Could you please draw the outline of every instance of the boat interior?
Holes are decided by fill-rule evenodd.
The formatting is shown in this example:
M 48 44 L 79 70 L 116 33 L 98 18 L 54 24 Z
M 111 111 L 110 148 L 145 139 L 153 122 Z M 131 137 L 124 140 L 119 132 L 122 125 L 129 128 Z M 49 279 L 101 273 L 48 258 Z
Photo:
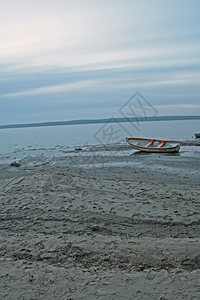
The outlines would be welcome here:
M 176 142 L 168 142 L 162 141 L 164 142 L 160 141 L 162 142 L 155 140 L 145 140 L 130 139 L 130 142 L 133 144 L 140 146 L 161 148 L 164 147 L 169 147 L 174 146 L 178 143 Z

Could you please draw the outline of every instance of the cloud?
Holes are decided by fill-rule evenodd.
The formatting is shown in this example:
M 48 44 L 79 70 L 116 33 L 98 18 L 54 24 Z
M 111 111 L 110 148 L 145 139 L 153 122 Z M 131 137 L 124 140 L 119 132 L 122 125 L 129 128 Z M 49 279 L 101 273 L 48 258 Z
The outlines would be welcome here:
M 70 83 L 55 85 L 48 86 L 44 87 L 37 88 L 24 91 L 15 93 L 7 94 L 0 96 L 1 97 L 13 97 L 24 96 L 42 94 L 55 93 L 64 92 L 62 91 L 81 90 L 91 88 L 95 83 L 97 81 L 93 81 L 91 80 L 89 81 L 82 81 Z
M 105 110 L 118 105 L 121 100 L 138 90 L 157 105 L 184 104 L 195 104 L 199 101 L 200 89 L 200 35 L 198 31 L 200 24 L 199 14 L 200 6 L 197 2 L 193 3 L 183 0 L 161 2 L 156 0 L 149 1 L 145 0 L 141 1 L 127 0 L 123 2 L 111 0 L 93 1 L 86 0 L 64 1 L 43 0 L 39 1 L 19 0 L 17 6 L 13 0 L 8 0 L 1 3 L 0 49 L 1 67 L 1 79 L 0 114 L 3 114 L 3 109 L 6 105 L 10 110 L 10 102 L 17 104 L 27 112 L 26 104 L 37 110 L 38 101 L 44 101 L 46 109 L 58 106 L 55 110 L 57 114 L 59 108 L 58 99 L 62 99 L 70 107 L 82 98 L 82 108 L 93 103 L 93 109 L 99 109 L 100 105 L 105 105 Z M 38 105 L 38 114 L 42 108 Z M 187 110 L 187 106 L 181 108 Z
M 37 80 L 35 84 L 35 88 L 29 88 L 27 87 L 33 85 L 32 81 L 30 82 L 26 81 L 27 75 L 22 75 L 22 81 L 27 83 L 21 87 L 19 85 L 19 80 L 17 84 L 14 83 L 16 79 L 15 78 L 12 85 L 17 86 L 11 93 L 8 89 L 4 92 L 2 87 L 0 98 L 17 97 L 21 96 L 22 97 L 33 95 L 57 94 L 65 92 L 66 93 L 71 92 L 78 93 L 78 91 L 92 93 L 101 93 L 105 91 L 115 91 L 121 89 L 131 89 L 135 90 L 147 88 L 158 89 L 166 87 L 174 88 L 175 87 L 186 87 L 184 86 L 189 85 L 197 88 L 200 84 L 200 71 L 179 70 L 170 70 L 163 72 L 158 69 L 151 70 L 150 74 L 144 70 L 132 72 L 126 69 L 121 70 L 110 72 L 103 72 L 103 73 L 96 71 L 91 73 L 86 71 L 78 74 L 60 74 L 55 74 L 51 81 L 51 85 L 44 84 L 42 86 L 42 82 L 49 82 L 50 78 L 49 73 L 43 74 L 43 79 L 40 74 L 34 76 Z M 64 81 L 63 83 L 55 84 L 56 79 L 57 77 L 57 82 Z M 30 80 L 33 79 L 33 75 L 30 74 Z M 65 77 L 69 78 L 67 83 Z

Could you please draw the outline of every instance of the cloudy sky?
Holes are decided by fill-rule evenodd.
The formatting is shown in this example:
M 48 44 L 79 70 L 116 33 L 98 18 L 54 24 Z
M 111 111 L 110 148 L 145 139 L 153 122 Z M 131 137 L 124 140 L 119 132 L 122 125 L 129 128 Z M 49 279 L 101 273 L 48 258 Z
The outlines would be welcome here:
M 120 108 L 135 92 L 139 91 L 157 111 L 159 115 L 200 115 L 200 0 L 192 0 L 84 0 L 0 0 L 0 124 L 18 123 L 111 117 L 120 115 Z

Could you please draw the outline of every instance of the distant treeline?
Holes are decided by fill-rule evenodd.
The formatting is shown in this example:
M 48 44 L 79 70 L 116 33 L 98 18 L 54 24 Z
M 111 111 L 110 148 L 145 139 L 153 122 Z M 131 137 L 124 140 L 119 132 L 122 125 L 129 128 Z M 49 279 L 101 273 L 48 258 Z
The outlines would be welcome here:
M 89 119 L 75 120 L 67 121 L 47 122 L 38 123 L 18 124 L 4 125 L 0 125 L 0 129 L 19 128 L 36 127 L 53 126 L 74 125 L 94 124 L 105 123 L 114 123 L 131 122 L 135 122 L 156 121 L 163 121 L 184 120 L 196 120 L 200 119 L 200 116 L 154 116 L 152 117 L 140 117 L 120 118 L 116 118 L 96 119 Z

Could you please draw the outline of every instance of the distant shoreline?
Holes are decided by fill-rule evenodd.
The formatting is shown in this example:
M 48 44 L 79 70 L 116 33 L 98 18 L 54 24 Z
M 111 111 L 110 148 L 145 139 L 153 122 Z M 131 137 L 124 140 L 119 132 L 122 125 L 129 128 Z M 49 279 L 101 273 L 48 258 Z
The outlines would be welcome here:
M 95 119 L 85 119 L 66 121 L 45 122 L 35 123 L 19 124 L 1 125 L 0 124 L 0 129 L 25 128 L 36 127 L 38 127 L 57 126 L 70 125 L 81 125 L 92 124 L 111 123 L 115 123 L 136 122 L 157 121 L 164 121 L 185 120 L 200 120 L 200 116 L 154 116 L 152 117 L 145 117 L 115 118 Z

